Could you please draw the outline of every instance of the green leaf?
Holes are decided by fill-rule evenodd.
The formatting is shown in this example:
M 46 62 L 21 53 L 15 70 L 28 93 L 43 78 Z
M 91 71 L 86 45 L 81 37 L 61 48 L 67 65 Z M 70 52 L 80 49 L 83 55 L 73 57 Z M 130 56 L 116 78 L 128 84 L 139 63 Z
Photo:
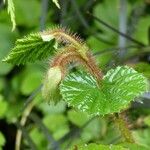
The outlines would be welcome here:
M 2 44 L 0 44 L 0 60 L 1 60 L 8 54 L 10 49 L 18 36 L 18 32 L 16 29 L 14 32 L 10 32 L 11 28 L 10 25 L 6 24 L 3 20 L 1 21 L 0 22 L 0 40 Z M 0 75 L 5 75 L 9 73 L 13 67 L 13 65 L 11 64 L 5 63 L 0 61 Z M 0 16 L 2 15 L 1 13 Z
M 111 26 L 118 29 L 119 27 L 119 14 L 120 12 L 119 7 L 120 5 L 118 0 L 108 1 L 110 0 L 106 0 L 104 1 L 99 1 L 99 2 L 93 9 L 93 15 L 99 18 L 110 25 Z M 101 38 L 114 43 L 117 43 L 118 39 L 118 35 L 114 32 L 109 29 L 105 26 L 101 24 L 95 20 L 95 23 L 96 27 L 97 27 L 102 30 L 102 34 L 101 32 L 98 34 Z M 130 14 L 130 3 L 127 3 L 127 18 Z M 113 11 L 113 16 L 112 13 L 112 9 Z
M 24 78 L 22 80 L 20 89 L 22 94 L 24 95 L 28 95 L 32 93 L 36 88 L 40 86 L 42 79 L 42 72 L 39 70 L 33 69 L 32 71 L 28 70 L 24 73 Z
M 141 129 L 133 131 L 133 134 L 132 134 L 135 141 L 137 143 L 140 145 L 145 146 L 143 147 L 149 148 L 150 146 L 150 139 L 149 141 L 150 133 L 150 129 L 148 128 L 144 129 Z
M 38 131 L 40 130 L 35 127 L 34 126 L 30 132 L 30 135 L 34 143 L 37 145 L 39 150 L 44 149 L 46 149 L 47 144 L 47 140 L 46 142 L 44 135 L 40 132 L 42 131 Z
M 6 141 L 4 136 L 0 131 L 0 147 L 5 145 Z
M 3 119 L 6 112 L 7 114 L 8 105 L 7 101 L 2 100 L 4 99 L 2 95 L 0 95 L 0 120 L 2 117 Z
M 43 122 L 44 124 L 50 131 L 51 132 L 53 133 L 53 137 L 57 140 L 61 138 L 66 134 L 69 132 L 68 120 L 67 119 L 63 114 L 52 114 L 54 115 L 49 114 L 51 115 L 47 115 L 43 118 Z
M 82 132 L 81 135 L 80 139 L 86 143 L 93 140 L 94 138 L 96 141 L 100 139 L 102 140 L 104 138 L 102 138 L 105 134 L 107 129 L 105 128 L 107 128 L 106 125 L 106 121 L 103 119 L 99 117 L 96 117 L 93 119 L 84 127 Z
M 89 117 L 86 113 L 82 112 L 78 112 L 74 110 L 70 110 L 69 112 L 68 110 L 68 119 L 74 124 L 80 127 L 82 127 L 89 119 Z
M 78 147 L 77 145 L 77 149 L 82 150 L 128 150 L 128 149 L 121 147 L 123 146 L 111 145 L 103 145 L 91 143 L 92 144 L 81 146 Z M 73 150 L 75 148 L 71 149 Z
M 139 21 L 136 26 L 136 32 L 134 33 L 134 37 L 137 37 L 135 38 L 145 44 L 148 44 L 148 29 L 150 25 L 149 22 L 150 18 L 149 14 L 148 16 L 142 17 L 139 19 Z
M 146 117 L 145 116 L 144 121 L 145 125 L 149 126 L 150 128 L 150 115 Z
M 140 95 L 147 90 L 148 86 L 146 78 L 141 74 L 137 72 L 133 69 L 126 66 L 122 67 L 118 66 L 116 69 L 112 69 L 107 72 L 107 73 L 103 78 L 101 85 L 98 85 L 96 79 L 89 74 L 87 73 L 73 73 L 67 76 L 62 82 L 60 86 L 60 89 L 63 99 L 71 106 L 78 108 L 79 110 L 87 112 L 92 115 L 103 115 L 121 111 L 123 109 L 127 108 L 131 101 L 133 101 L 135 97 L 139 96 Z
M 111 97 L 111 100 L 109 100 L 110 105 L 112 105 L 112 110 L 110 110 L 116 112 L 114 111 L 120 110 L 127 107 L 131 101 L 132 101 L 137 97 L 141 95 L 148 90 L 148 82 L 146 78 L 140 73 L 139 73 L 132 68 L 127 67 L 129 66 L 125 66 L 121 67 L 119 65 L 116 69 L 112 69 L 108 71 L 103 80 L 104 86 L 103 90 L 105 91 L 106 95 L 107 98 Z
M 19 39 L 16 41 L 16 45 L 12 50 L 8 56 L 2 61 L 7 62 L 15 64 L 24 64 L 28 62 L 34 62 L 38 60 L 42 60 L 47 58 L 52 52 L 54 49 L 53 45 L 54 47 L 55 42 L 54 40 L 48 41 L 43 41 L 43 40 L 40 34 L 36 33 L 38 34 L 31 34 L 21 39 Z
M 150 64 L 148 63 L 142 62 L 138 62 L 140 63 L 135 64 L 135 70 L 137 70 L 139 72 L 143 73 L 145 77 L 150 78 Z
M 15 10 L 16 22 L 18 26 L 21 26 L 29 29 L 30 28 L 32 27 L 33 30 L 33 27 L 38 27 L 39 23 L 39 19 L 41 16 L 41 1 L 35 0 L 14 0 Z

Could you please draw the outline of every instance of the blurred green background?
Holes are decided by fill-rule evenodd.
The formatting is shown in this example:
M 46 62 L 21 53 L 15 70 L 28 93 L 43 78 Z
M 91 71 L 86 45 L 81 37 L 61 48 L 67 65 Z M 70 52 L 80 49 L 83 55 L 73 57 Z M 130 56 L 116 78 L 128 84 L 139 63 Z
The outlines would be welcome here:
M 17 26 L 15 31 L 11 32 L 12 25 L 7 10 L 7 6 L 0 0 L 0 59 L 2 60 L 9 52 L 15 44 L 16 39 L 20 38 L 32 32 L 38 32 L 56 25 L 61 25 L 71 29 L 71 31 L 79 33 L 81 37 L 85 40 L 98 61 L 97 62 L 104 72 L 105 72 L 112 67 L 123 64 L 129 65 L 133 67 L 138 71 L 143 73 L 148 78 L 150 78 L 150 1 L 148 0 L 63 0 L 58 1 L 61 7 L 59 10 L 51 0 L 14 0 L 16 21 Z M 24 113 L 28 105 L 26 107 L 27 98 L 31 95 L 34 97 L 32 103 L 34 105 L 25 125 L 22 130 L 23 132 L 23 136 L 21 144 L 21 150 L 32 149 L 32 146 L 39 150 L 57 149 L 59 145 L 62 149 L 67 149 L 74 145 L 83 144 L 93 142 L 105 144 L 118 144 L 122 140 L 119 132 L 116 128 L 112 118 L 108 117 L 100 117 L 90 118 L 85 114 L 75 110 L 69 107 L 62 101 L 55 106 L 48 105 L 42 98 L 40 93 L 39 88 L 42 83 L 48 64 L 48 60 L 31 64 L 16 66 L 6 63 L 0 62 L 0 149 L 9 150 L 15 149 L 16 133 L 19 126 L 19 121 Z M 140 98 L 144 103 L 136 103 L 127 111 L 127 117 L 130 123 L 130 127 L 136 142 L 150 149 L 150 95 L 147 94 Z M 112 27 L 125 33 L 129 36 L 125 38 L 111 29 L 101 23 L 87 13 L 89 12 L 103 21 Z M 35 96 L 33 96 L 33 91 L 37 91 Z M 135 41 L 129 38 L 132 37 Z

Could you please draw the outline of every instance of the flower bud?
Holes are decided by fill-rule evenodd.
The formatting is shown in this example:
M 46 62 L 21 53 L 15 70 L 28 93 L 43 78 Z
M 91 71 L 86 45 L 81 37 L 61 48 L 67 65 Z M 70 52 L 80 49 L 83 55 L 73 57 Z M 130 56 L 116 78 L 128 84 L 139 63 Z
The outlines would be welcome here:
M 60 82 L 62 78 L 62 73 L 60 67 L 56 66 L 57 67 L 53 67 L 49 69 L 46 76 L 44 80 L 42 91 L 43 98 L 47 100 L 49 102 L 54 101 L 52 102 L 56 103 L 60 100 L 60 96 L 59 89 L 58 87 Z

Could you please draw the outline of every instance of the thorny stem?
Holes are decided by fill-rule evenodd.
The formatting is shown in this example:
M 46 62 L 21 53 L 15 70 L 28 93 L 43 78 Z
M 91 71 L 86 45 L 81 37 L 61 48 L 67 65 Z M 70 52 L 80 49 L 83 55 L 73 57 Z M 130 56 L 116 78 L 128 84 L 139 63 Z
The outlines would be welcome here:
M 63 77 L 66 72 L 66 68 L 67 64 L 71 63 L 72 62 L 77 62 L 84 66 L 85 66 L 85 67 L 92 75 L 96 77 L 97 80 L 102 80 L 102 77 L 103 75 L 101 71 L 98 66 L 97 66 L 95 61 L 92 55 L 88 52 L 86 54 L 87 59 L 85 59 L 80 55 L 75 48 L 67 47 L 69 48 L 65 50 L 67 51 L 63 53 L 57 55 L 51 64 L 51 67 L 58 66 L 61 68 Z
M 120 131 L 122 136 L 123 136 L 126 141 L 126 142 L 133 143 L 134 143 L 134 140 L 130 131 L 128 127 L 127 121 L 126 120 L 124 114 L 120 113 L 122 114 L 116 114 L 115 117 L 115 122 L 117 125 Z

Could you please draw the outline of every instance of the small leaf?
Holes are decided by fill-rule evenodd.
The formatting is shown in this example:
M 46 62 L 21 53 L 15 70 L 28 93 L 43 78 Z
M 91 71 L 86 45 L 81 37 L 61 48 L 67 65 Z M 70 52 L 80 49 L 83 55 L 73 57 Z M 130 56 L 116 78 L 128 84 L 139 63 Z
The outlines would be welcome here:
M 52 0 L 53 2 L 53 4 L 54 2 L 56 6 L 60 9 L 60 4 L 59 6 L 58 0 Z
M 52 52 L 54 49 L 55 42 L 54 40 L 48 41 L 43 41 L 40 34 L 36 33 L 38 34 L 31 34 L 26 37 L 19 39 L 16 41 L 16 45 L 12 50 L 8 56 L 2 61 L 7 62 L 15 64 L 24 64 L 28 62 L 34 62 L 38 60 L 43 60 L 47 58 Z
M 79 73 L 73 73 L 67 76 L 61 84 L 60 86 L 60 90 L 63 98 L 68 104 L 77 108 L 82 111 L 88 112 L 89 114 L 94 115 L 103 115 L 121 111 L 123 109 L 127 108 L 131 101 L 133 101 L 135 97 L 139 96 L 141 94 L 147 90 L 148 86 L 146 78 L 144 77 L 133 69 L 126 66 L 124 67 L 120 67 L 120 66 L 115 69 L 111 69 L 104 77 L 101 83 L 100 87 L 99 87 L 95 78 L 94 78 L 89 74 L 81 72 Z

